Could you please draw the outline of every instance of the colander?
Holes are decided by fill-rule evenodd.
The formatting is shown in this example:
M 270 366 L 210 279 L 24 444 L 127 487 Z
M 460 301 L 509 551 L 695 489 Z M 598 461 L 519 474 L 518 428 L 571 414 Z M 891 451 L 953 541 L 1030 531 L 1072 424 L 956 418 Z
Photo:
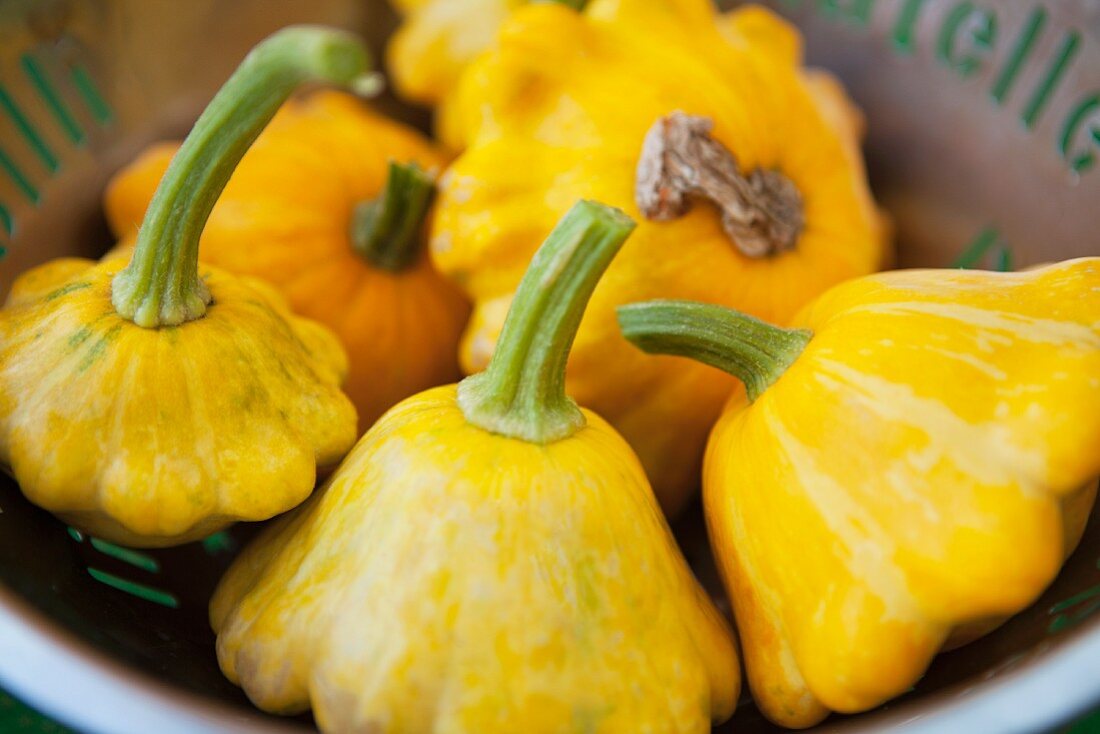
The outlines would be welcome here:
M 895 220 L 900 265 L 1011 267 L 1100 253 L 1100 2 L 1094 0 L 779 0 L 771 4 L 803 26 L 810 60 L 838 71 L 868 115 L 868 164 L 877 195 Z M 111 173 L 154 139 L 181 135 L 250 46 L 280 26 L 300 22 L 324 23 L 359 31 L 378 49 L 396 20 L 382 0 L 0 0 L 0 295 L 20 271 L 56 256 L 100 254 L 110 242 L 98 205 L 103 186 Z M 309 731 L 309 718 L 281 719 L 259 713 L 218 671 L 205 607 L 217 577 L 256 527 L 242 526 L 183 548 L 137 552 L 82 535 L 27 503 L 12 480 L 0 477 L 0 686 L 78 730 L 115 734 Z M 832 716 L 816 729 L 831 732 L 1032 732 L 1049 730 L 1100 703 L 1100 514 L 1096 512 L 1084 539 L 1055 583 L 1035 604 L 984 639 L 938 658 L 914 690 L 876 711 L 853 717 Z M 677 533 L 701 579 L 720 597 L 697 507 L 677 523 Z M 746 698 L 726 732 L 774 732 Z M 424 126 L 425 115 L 385 97 L 378 103 L 398 117 Z

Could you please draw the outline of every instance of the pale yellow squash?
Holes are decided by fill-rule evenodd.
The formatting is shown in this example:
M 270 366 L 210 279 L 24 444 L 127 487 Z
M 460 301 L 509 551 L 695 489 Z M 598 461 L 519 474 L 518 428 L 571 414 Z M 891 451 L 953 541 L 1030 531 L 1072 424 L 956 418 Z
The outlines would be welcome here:
M 738 664 L 731 632 L 681 557 L 640 465 L 627 444 L 596 414 L 578 409 L 563 393 L 565 354 L 594 283 L 631 228 L 622 214 L 584 202 L 566 218 L 532 263 L 490 369 L 455 386 L 435 388 L 399 403 L 370 430 L 314 499 L 267 530 L 231 567 L 210 604 L 222 670 L 265 710 L 289 714 L 311 707 L 323 732 L 563 733 L 678 732 L 703 734 L 732 713 L 740 686 Z

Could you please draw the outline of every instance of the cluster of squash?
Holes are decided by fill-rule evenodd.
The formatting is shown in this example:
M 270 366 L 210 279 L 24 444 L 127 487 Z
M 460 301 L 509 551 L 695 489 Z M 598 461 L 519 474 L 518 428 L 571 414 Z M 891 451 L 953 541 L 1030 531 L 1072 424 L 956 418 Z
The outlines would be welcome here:
M 890 263 L 889 228 L 870 196 L 859 150 L 862 120 L 832 76 L 804 68 L 796 31 L 756 6 L 720 15 L 707 0 L 603 0 L 533 3 L 510 0 L 401 0 L 407 18 L 388 50 L 398 91 L 436 107 L 438 144 L 377 114 L 355 93 L 375 84 L 364 46 L 348 33 L 316 27 L 286 28 L 256 46 L 181 143 L 154 146 L 114 178 L 105 207 L 121 245 L 99 261 L 55 260 L 19 277 L 0 316 L 0 456 L 30 500 L 86 531 L 129 545 L 162 546 L 194 540 L 236 521 L 278 518 L 234 561 L 209 609 L 222 671 L 268 712 L 312 711 L 325 732 L 702 732 L 733 714 L 742 683 L 732 628 L 694 579 L 666 524 L 702 482 L 710 540 L 731 601 L 750 686 L 760 710 L 784 727 L 811 726 L 832 711 L 863 712 L 909 689 L 939 650 L 974 639 L 1032 602 L 1051 581 L 1083 532 L 1100 469 L 1100 257 L 1015 273 L 930 270 L 877 273 Z M 300 85 L 332 87 L 291 97 Z

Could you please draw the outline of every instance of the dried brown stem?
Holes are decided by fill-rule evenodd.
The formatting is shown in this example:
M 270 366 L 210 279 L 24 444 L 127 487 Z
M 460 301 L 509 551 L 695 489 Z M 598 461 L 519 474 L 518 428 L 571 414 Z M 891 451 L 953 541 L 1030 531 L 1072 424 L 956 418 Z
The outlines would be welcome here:
M 720 209 L 724 231 L 740 252 L 749 257 L 760 258 L 792 249 L 803 229 L 804 217 L 800 192 L 789 179 L 777 171 L 756 169 L 746 176 L 741 173 L 734 155 L 710 135 L 714 124 L 709 118 L 689 115 L 678 111 L 658 119 L 647 133 L 637 167 L 635 189 L 636 204 L 647 220 L 668 221 L 684 215 L 691 206 L 689 196 L 707 198 Z

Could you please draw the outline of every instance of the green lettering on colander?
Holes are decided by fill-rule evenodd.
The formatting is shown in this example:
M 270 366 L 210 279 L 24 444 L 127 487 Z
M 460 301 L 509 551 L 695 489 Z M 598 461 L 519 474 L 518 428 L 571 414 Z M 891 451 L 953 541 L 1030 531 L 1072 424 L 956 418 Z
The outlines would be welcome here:
M 84 142 L 84 132 L 63 102 L 41 67 L 30 54 L 24 54 L 21 58 L 21 65 L 25 74 L 71 142 L 79 145 Z
M 1054 616 L 1048 627 L 1048 634 L 1054 634 L 1074 627 L 1100 611 L 1100 583 L 1094 586 L 1051 606 L 1047 613 Z M 1100 558 L 1098 558 L 1095 565 L 1096 569 L 1100 572 Z
M 201 541 L 204 549 L 209 555 L 215 555 L 233 550 L 236 546 L 236 542 L 227 532 L 223 530 L 209 536 Z
M 903 55 L 911 55 L 915 49 L 915 32 L 921 9 L 926 0 L 906 0 L 899 15 L 892 34 L 893 45 L 897 52 Z
M 1033 128 L 1044 110 L 1054 90 L 1063 77 L 1070 64 L 1076 55 L 1080 46 L 1081 36 L 1077 31 L 1071 31 L 1064 37 L 1058 53 L 1050 65 L 1046 74 L 1023 113 L 1022 119 L 1028 130 Z
M 32 203 L 37 204 L 39 200 L 39 193 L 36 187 L 32 184 L 30 180 L 7 154 L 3 149 L 0 149 L 0 170 L 3 170 L 10 177 L 17 187 Z
M 1069 164 L 1074 172 L 1080 174 L 1092 167 L 1096 161 L 1096 148 L 1100 146 L 1100 93 L 1087 96 L 1071 111 L 1065 122 L 1059 144 L 1059 149 L 1064 160 Z M 1075 146 L 1086 123 L 1090 123 L 1088 130 L 1088 141 L 1083 148 Z
M 822 12 L 835 18 L 860 26 L 866 26 L 870 21 L 874 0 L 819 0 Z
M 943 8 L 935 23 L 927 22 L 928 0 L 898 0 L 892 3 L 877 3 L 871 0 L 772 0 L 775 4 L 792 10 L 806 8 L 836 22 L 868 27 L 877 18 L 890 37 L 892 49 L 899 56 L 913 56 L 922 40 L 931 44 L 934 57 L 963 79 L 990 76 L 989 96 L 1000 107 L 1007 106 L 1019 80 L 1026 78 L 1031 87 L 1019 113 L 1019 121 L 1026 130 L 1035 130 L 1052 103 L 1071 102 L 1059 98 L 1058 92 L 1080 53 L 1086 36 L 1075 28 L 1063 29 L 1058 43 L 1041 43 L 1052 16 L 1042 4 L 1034 3 L 1016 30 L 1010 32 L 1003 26 L 1001 14 L 1010 12 L 993 1 L 958 0 L 933 7 Z M 1058 110 L 1063 117 L 1054 133 L 1054 144 L 1071 173 L 1079 175 L 1092 168 L 1098 157 L 1096 150 L 1100 145 L 1100 92 L 1091 91 L 1066 112 Z M 998 69 L 988 68 L 995 61 L 1000 65 Z M 895 12 L 892 18 L 880 16 Z
M 990 226 L 985 228 L 969 243 L 952 264 L 951 268 L 970 269 L 978 265 L 992 247 L 1000 238 L 1000 234 L 995 227 Z
M 122 547 L 95 537 L 89 539 L 94 548 L 104 554 L 151 573 L 158 573 L 160 568 L 159 562 L 154 558 L 144 553 Z
M 1100 610 L 1100 598 L 1071 613 L 1067 612 L 1059 614 L 1052 620 L 1048 627 L 1048 634 L 1056 634 L 1066 630 L 1071 629 L 1087 619 Z
M 52 151 L 31 124 L 25 115 L 5 89 L 0 85 L 0 110 L 4 111 L 12 121 L 16 128 L 50 173 L 56 172 L 59 167 L 59 161 Z
M 110 123 L 114 116 L 113 112 L 103 96 L 99 92 L 91 76 L 83 66 L 73 65 L 71 73 L 72 81 L 94 118 L 101 126 Z
M 972 2 L 963 2 L 951 11 L 944 22 L 937 40 L 936 49 L 937 57 L 962 78 L 970 77 L 980 70 L 985 59 L 993 48 L 997 37 L 997 25 L 996 16 L 990 11 L 976 8 Z
M 1097 585 L 1052 606 L 1049 611 L 1052 614 L 1058 614 L 1066 611 L 1082 602 L 1095 598 L 1100 597 L 1100 585 Z
M 1046 22 L 1047 15 L 1045 9 L 1037 7 L 1032 12 L 1022 32 L 1013 48 L 1008 61 L 994 85 L 991 91 L 992 98 L 1000 105 L 1004 104 L 1019 73 L 1025 62 L 1032 52 L 1035 42 Z
M 171 593 L 152 587 L 125 579 L 93 567 L 88 567 L 88 572 L 94 579 L 108 586 L 141 599 L 170 608 L 179 608 L 179 600 Z

